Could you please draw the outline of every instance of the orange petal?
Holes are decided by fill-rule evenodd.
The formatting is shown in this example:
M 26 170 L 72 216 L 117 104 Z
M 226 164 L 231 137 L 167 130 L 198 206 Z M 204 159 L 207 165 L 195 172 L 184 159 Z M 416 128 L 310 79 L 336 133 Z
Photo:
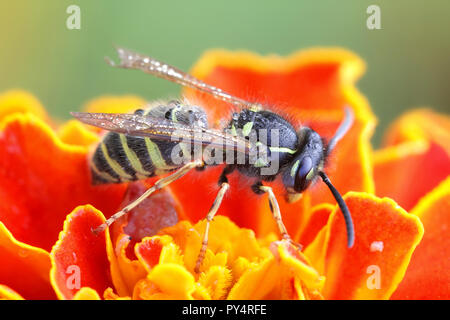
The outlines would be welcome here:
M 342 109 L 342 101 L 341 84 L 353 83 L 362 73 L 364 69 L 364 64 L 357 56 L 348 51 L 336 48 L 330 49 L 321 48 L 297 52 L 287 57 L 281 57 L 274 55 L 264 57 L 245 51 L 231 52 L 219 50 L 214 50 L 206 52 L 193 68 L 191 74 L 205 81 L 241 98 L 277 106 L 277 108 L 282 108 L 293 116 L 298 114 L 299 106 L 304 106 L 306 110 L 325 109 Z M 215 119 L 229 116 L 229 106 L 204 94 L 187 90 L 190 96 L 197 97 L 203 101 L 208 102 L 207 106 L 215 106 L 209 108 Z
M 51 267 L 51 263 L 49 253 L 42 249 L 25 244 L 16 240 L 1 221 L 0 224 L 0 282 L 3 286 L 0 289 L 0 297 L 13 298 L 19 295 L 27 299 L 55 299 L 56 297 L 49 280 L 49 272 Z M 19 293 L 15 294 L 6 287 L 10 287 Z
M 385 137 L 384 142 L 386 146 L 396 145 L 403 142 L 423 140 L 424 141 L 431 141 L 441 146 L 447 153 L 450 157 L 450 118 L 448 115 L 440 114 L 428 109 L 418 109 L 406 113 L 394 122 L 389 129 Z
M 209 168 L 201 172 L 192 171 L 182 178 L 171 184 L 171 190 L 175 193 L 189 220 L 195 223 L 200 219 L 204 219 L 210 208 L 219 190 L 218 181 L 223 166 L 218 166 Z M 241 227 L 250 228 L 257 231 L 259 211 L 259 206 L 268 204 L 260 202 L 258 197 L 251 191 L 249 181 L 244 181 L 238 173 L 234 172 L 228 176 L 229 182 L 232 187 L 227 193 L 218 211 L 218 215 L 224 215 L 228 216 Z
M 431 111 L 418 109 L 407 113 L 398 119 L 390 128 L 385 138 L 387 147 L 376 152 L 374 156 L 374 173 L 377 195 L 390 197 L 408 211 L 416 205 L 420 198 L 429 192 L 450 174 L 450 127 L 450 117 L 438 114 Z
M 107 241 L 109 241 L 109 233 L 107 228 L 105 233 L 97 235 L 93 234 L 92 229 L 103 223 L 105 219 L 101 212 L 89 205 L 76 208 L 73 212 L 68 215 L 64 224 L 64 228 L 60 235 L 59 239 L 54 246 L 51 253 L 52 263 L 52 268 L 50 274 L 51 281 L 59 298 L 64 299 L 69 299 L 73 298 L 78 290 L 83 287 L 89 287 L 97 291 L 97 294 L 102 294 L 107 288 L 112 286 L 111 280 L 109 275 L 110 267 L 107 255 Z
M 331 216 L 326 227 L 326 241 L 327 247 L 325 249 L 315 248 L 323 253 L 325 284 L 323 294 L 326 299 L 388 299 L 403 277 L 413 251 L 422 238 L 423 232 L 422 224 L 416 216 L 408 214 L 394 202 L 387 198 L 381 199 L 368 194 L 351 192 L 344 197 L 353 218 L 355 229 L 355 242 L 352 248 L 347 248 L 345 223 L 339 209 L 335 209 Z M 318 237 L 312 242 L 311 247 L 315 246 L 316 241 L 322 242 L 324 233 L 320 232 Z
M 156 236 L 150 237 L 144 239 L 139 243 L 135 247 L 135 251 L 136 255 L 148 272 L 160 262 L 160 256 L 164 246 L 170 243 L 172 237 L 166 236 Z
M 25 91 L 21 90 L 10 90 L 0 95 L 0 121 L 2 121 L 5 117 L 14 113 L 30 113 L 41 119 L 46 120 L 48 119 L 47 113 L 37 98 Z
M 382 149 L 374 153 L 374 177 L 376 184 L 376 192 L 378 196 L 386 196 L 391 198 L 408 211 L 416 205 L 420 198 L 435 187 L 450 174 L 450 157 L 437 143 L 429 143 L 423 140 L 418 140 L 403 143 Z
M 0 193 L 0 219 L 17 239 L 26 243 L 49 250 L 57 239 L 67 212 L 81 204 L 91 204 L 98 208 L 108 216 L 116 211 L 122 199 L 126 185 L 115 185 L 91 186 L 90 173 L 87 159 L 88 147 L 69 145 L 62 142 L 46 124 L 31 114 L 15 114 L 5 118 L 0 125 Z
M 305 248 L 313 241 L 319 232 L 327 223 L 329 217 L 334 208 L 331 204 L 324 203 L 314 207 L 314 208 L 310 210 L 310 216 L 309 216 L 306 224 L 302 226 L 302 228 L 294 239 Z
M 411 213 L 417 215 L 423 223 L 425 231 L 423 239 L 414 252 L 404 278 L 391 298 L 395 299 L 441 299 L 446 300 L 450 299 L 450 240 L 448 231 L 450 227 L 450 177 L 423 198 Z
M 325 137 L 330 138 L 343 118 L 343 107 L 348 104 L 355 112 L 355 123 L 351 130 L 339 143 L 330 160 L 331 165 L 327 169 L 331 179 L 341 193 L 351 190 L 374 192 L 374 187 L 371 172 L 370 146 L 369 141 L 375 122 L 367 102 L 355 88 L 354 84 L 364 68 L 363 62 L 353 54 L 341 49 L 315 49 L 297 53 L 285 58 L 274 56 L 262 57 L 246 52 L 209 51 L 203 56 L 193 69 L 192 74 L 197 77 L 230 93 L 242 98 L 275 106 L 274 110 L 284 115 L 298 127 L 300 124 L 309 125 Z M 268 205 L 265 198 L 254 196 L 249 188 L 251 181 L 234 172 L 228 177 L 232 186 L 217 214 L 227 215 L 241 227 L 250 228 L 260 235 L 274 230 L 272 221 L 268 227 L 261 220 L 271 221 L 264 215 L 259 215 Z M 211 205 L 218 189 L 217 182 L 222 167 L 218 167 L 199 173 L 193 173 L 173 185 L 172 188 L 177 194 L 191 220 L 196 221 L 204 216 Z M 194 102 L 206 107 L 212 123 L 219 118 L 229 119 L 231 111 L 230 106 L 209 96 L 186 88 L 185 94 Z M 296 233 L 298 227 L 302 212 L 306 211 L 301 204 L 285 204 L 280 200 L 280 205 L 289 231 Z M 312 204 L 325 202 L 336 203 L 328 190 L 323 184 L 319 183 L 311 190 Z M 348 154 L 355 155 L 349 158 Z

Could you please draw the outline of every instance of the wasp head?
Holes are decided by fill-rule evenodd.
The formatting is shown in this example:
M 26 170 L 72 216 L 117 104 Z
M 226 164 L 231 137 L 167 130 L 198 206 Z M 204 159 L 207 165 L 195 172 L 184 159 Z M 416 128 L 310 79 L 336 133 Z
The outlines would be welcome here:
M 354 228 L 350 212 L 340 193 L 335 188 L 328 177 L 323 170 L 325 159 L 334 148 L 337 142 L 342 138 L 352 125 L 353 121 L 353 114 L 350 108 L 345 108 L 345 117 L 334 136 L 328 143 L 324 143 L 319 134 L 307 127 L 303 127 L 298 134 L 299 147 L 292 160 L 282 173 L 283 183 L 287 192 L 287 201 L 292 202 L 298 200 L 302 192 L 306 190 L 319 176 L 330 190 L 343 214 L 346 223 L 347 233 L 348 247 L 352 247 L 354 242 Z
M 312 182 L 316 180 L 320 171 L 322 171 L 326 153 L 322 139 L 318 133 L 307 127 L 303 127 L 298 134 L 300 143 L 298 150 L 289 164 L 284 170 L 282 177 L 288 196 L 288 200 L 291 201 L 298 199 L 299 195 L 310 186 Z

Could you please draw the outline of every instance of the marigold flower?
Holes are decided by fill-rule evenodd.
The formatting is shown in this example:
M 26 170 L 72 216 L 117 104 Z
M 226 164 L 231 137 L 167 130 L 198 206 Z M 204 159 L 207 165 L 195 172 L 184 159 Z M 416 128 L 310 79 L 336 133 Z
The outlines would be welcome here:
M 311 49 L 283 58 L 275 56 L 262 57 L 246 52 L 211 51 L 206 53 L 191 71 L 195 76 L 242 98 L 276 106 L 277 110 L 295 123 L 307 124 L 324 137 L 331 137 L 342 117 L 344 104 L 350 106 L 355 114 L 355 123 L 349 132 L 339 143 L 326 170 L 336 187 L 342 194 L 353 216 L 356 237 L 354 248 L 347 249 L 345 226 L 338 207 L 326 187 L 319 183 L 306 191 L 297 203 L 289 204 L 279 197 L 284 222 L 293 239 L 305 247 L 301 252 L 285 241 L 280 241 L 276 225 L 271 216 L 267 196 L 253 195 L 248 184 L 237 172 L 230 175 L 231 188 L 211 226 L 208 249 L 199 274 L 194 272 L 205 224 L 203 219 L 214 199 L 220 167 L 192 173 L 155 194 L 97 237 L 91 231 L 156 179 L 130 184 L 91 186 L 87 159 L 90 149 L 98 142 L 101 132 L 72 120 L 61 125 L 53 124 L 36 98 L 23 91 L 9 91 L 0 96 L 0 260 L 7 262 L 0 265 L 0 298 L 11 299 L 355 299 L 450 299 L 449 239 L 446 233 L 449 225 L 450 193 L 450 118 L 427 110 L 417 110 L 403 116 L 391 126 L 382 149 L 373 151 L 369 141 L 376 122 L 367 101 L 355 88 L 355 82 L 364 71 L 364 64 L 356 55 L 341 49 Z M 87 111 L 125 112 L 142 106 L 145 101 L 137 97 L 100 97 L 83 107 Z M 212 123 L 220 121 L 230 110 L 226 104 L 201 93 L 185 89 L 184 95 L 205 107 Z M 282 195 L 281 185 L 274 181 L 275 194 Z

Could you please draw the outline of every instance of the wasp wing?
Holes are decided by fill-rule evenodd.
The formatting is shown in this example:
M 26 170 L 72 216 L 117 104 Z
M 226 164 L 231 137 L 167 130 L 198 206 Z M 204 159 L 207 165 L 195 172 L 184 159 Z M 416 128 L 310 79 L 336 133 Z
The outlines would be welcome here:
M 149 56 L 143 55 L 121 47 L 116 47 L 120 61 L 117 66 L 111 59 L 106 58 L 106 61 L 112 66 L 129 69 L 134 69 L 142 71 L 184 86 L 193 88 L 200 91 L 205 92 L 220 100 L 234 104 L 235 106 L 247 108 L 262 108 L 262 105 L 258 103 L 253 103 L 229 94 L 221 89 L 208 84 L 181 70 L 173 66 Z
M 251 150 L 255 150 L 256 146 L 252 144 L 246 139 L 213 129 L 208 129 L 198 126 L 191 126 L 165 119 L 158 118 L 146 115 L 136 114 L 114 113 L 97 113 L 71 112 L 71 114 L 81 122 L 110 131 L 134 136 L 147 137 L 155 139 L 177 142 L 183 142 L 190 143 L 195 145 L 210 146 L 218 148 L 223 148 L 249 154 Z

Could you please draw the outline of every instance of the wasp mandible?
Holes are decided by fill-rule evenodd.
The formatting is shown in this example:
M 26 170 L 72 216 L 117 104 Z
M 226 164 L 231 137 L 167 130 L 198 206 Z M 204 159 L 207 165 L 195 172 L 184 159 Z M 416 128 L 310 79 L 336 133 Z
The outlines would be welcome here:
M 95 184 L 128 182 L 158 176 L 165 175 L 137 199 L 112 216 L 93 231 L 98 233 L 135 207 L 151 194 L 185 175 L 189 170 L 226 163 L 218 181 L 220 188 L 206 218 L 206 225 L 201 249 L 194 269 L 198 273 L 206 252 L 210 223 L 218 210 L 226 193 L 230 188 L 227 176 L 235 170 L 254 180 L 252 190 L 257 194 L 268 194 L 269 204 L 282 238 L 294 244 L 283 223 L 278 203 L 271 187 L 263 184 L 274 180 L 280 175 L 288 198 L 294 199 L 319 178 L 327 185 L 338 204 L 344 216 L 347 230 L 347 244 L 349 248 L 354 244 L 354 229 L 351 215 L 345 202 L 324 171 L 325 161 L 340 139 L 346 134 L 353 122 L 353 114 L 350 108 L 345 108 L 345 117 L 333 137 L 327 141 L 311 128 L 303 126 L 297 132 L 292 124 L 280 115 L 265 108 L 261 104 L 249 102 L 227 93 L 159 60 L 122 48 L 117 48 L 120 61 L 117 65 L 111 60 L 107 59 L 109 65 L 127 69 L 136 69 L 156 76 L 209 94 L 238 108 L 240 112 L 234 112 L 226 127 L 220 130 L 208 127 L 207 114 L 201 107 L 191 104 L 187 99 L 152 104 L 131 114 L 115 113 L 91 113 L 73 112 L 72 115 L 83 122 L 109 131 L 98 145 L 91 159 L 92 182 Z

